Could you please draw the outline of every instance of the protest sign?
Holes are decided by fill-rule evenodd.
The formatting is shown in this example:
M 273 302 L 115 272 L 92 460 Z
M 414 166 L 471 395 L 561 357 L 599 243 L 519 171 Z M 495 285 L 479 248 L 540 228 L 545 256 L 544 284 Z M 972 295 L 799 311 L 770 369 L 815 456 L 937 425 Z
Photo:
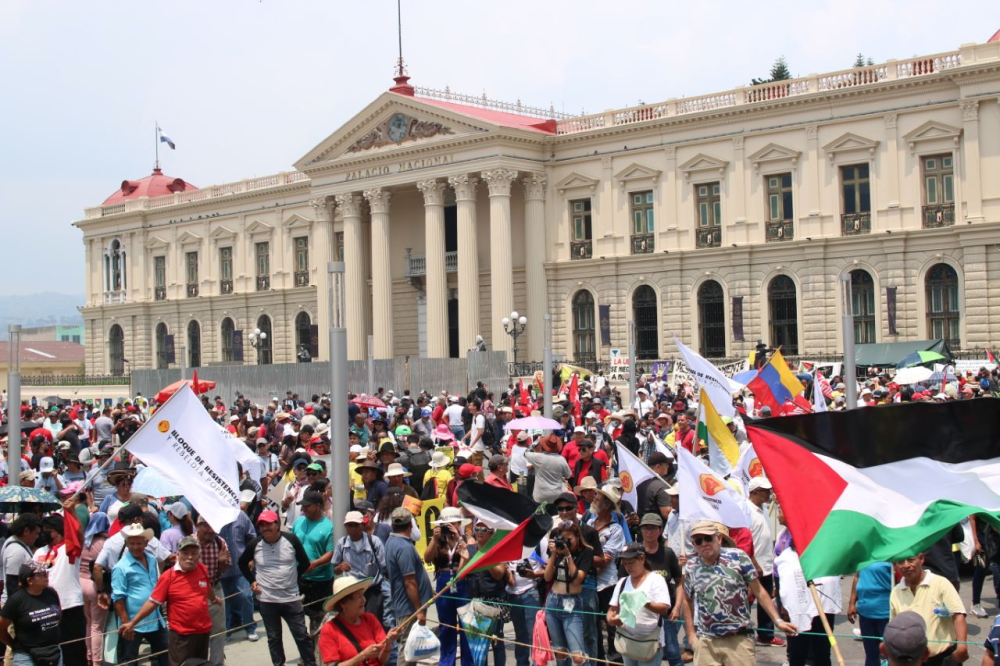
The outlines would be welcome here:
M 185 497 L 216 531 L 236 519 L 239 511 L 239 482 L 233 449 L 191 388 L 186 383 L 168 399 L 140 428 L 129 440 L 125 448 L 178 487 L 184 489 Z
M 610 351 L 610 365 L 609 380 L 614 381 L 627 381 L 630 370 L 630 359 L 627 351 L 619 348 L 612 348 Z
M 433 538 L 434 525 L 432 523 L 438 519 L 444 504 L 444 498 L 437 498 L 429 500 L 423 500 L 420 514 L 417 518 L 417 523 L 421 533 L 421 537 L 416 543 L 417 552 L 423 554 L 426 549 L 430 539 Z M 433 572 L 433 565 L 425 562 L 425 566 L 429 572 Z

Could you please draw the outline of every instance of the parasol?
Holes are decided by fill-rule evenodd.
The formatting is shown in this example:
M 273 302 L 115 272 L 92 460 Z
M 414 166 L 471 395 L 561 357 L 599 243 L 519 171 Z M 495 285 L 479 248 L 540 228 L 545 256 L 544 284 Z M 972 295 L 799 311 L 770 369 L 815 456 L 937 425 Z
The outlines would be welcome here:
M 174 483 L 166 478 L 158 472 L 148 467 L 141 467 L 132 483 L 132 491 L 142 493 L 154 497 L 166 497 L 183 495 L 183 489 L 179 489 Z
M 62 508 L 62 504 L 50 493 L 42 489 L 17 486 L 7 486 L 0 489 L 0 512 L 9 513 L 21 513 L 29 509 L 45 511 L 54 511 Z
M 897 365 L 898 369 L 922 365 L 938 361 L 948 361 L 947 357 L 937 352 L 929 351 L 919 351 L 908 355 L 901 360 Z
M 504 425 L 504 430 L 560 430 L 564 427 L 560 422 L 540 416 L 530 416 L 512 420 Z
M 162 405 L 172 395 L 184 385 L 186 384 L 192 388 L 196 394 L 202 394 L 212 390 L 216 387 L 216 382 L 207 380 L 198 380 L 196 373 L 192 380 L 182 380 L 175 382 L 160 390 L 155 397 L 156 402 Z
M 902 385 L 909 385 L 929 380 L 934 373 L 931 369 L 923 366 L 914 366 L 901 369 L 894 376 L 892 380 L 896 383 Z
M 357 405 L 369 408 L 381 409 L 385 409 L 386 407 L 385 403 L 379 398 L 365 394 L 360 394 L 354 397 L 350 402 Z

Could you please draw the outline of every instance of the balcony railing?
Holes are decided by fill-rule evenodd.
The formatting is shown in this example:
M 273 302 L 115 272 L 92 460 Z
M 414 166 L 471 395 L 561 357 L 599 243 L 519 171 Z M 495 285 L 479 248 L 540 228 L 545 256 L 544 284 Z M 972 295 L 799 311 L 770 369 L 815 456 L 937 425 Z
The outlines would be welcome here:
M 130 384 L 130 374 L 116 375 L 110 374 L 108 375 L 25 375 L 21 377 L 21 386 L 29 386 L 117 386 Z
M 266 291 L 270 289 L 270 277 L 267 275 L 256 276 L 256 291 Z
M 578 260 L 589 259 L 593 257 L 593 245 L 591 240 L 580 240 L 576 241 L 571 241 L 570 247 L 571 251 L 571 259 Z
M 159 301 L 166 300 L 166 286 L 158 286 L 154 288 L 154 300 Z
M 871 216 L 870 212 L 863 212 L 859 213 L 852 213 L 842 214 L 842 232 L 844 236 L 860 235 L 869 234 L 871 231 Z
M 104 292 L 104 304 L 120 304 L 126 302 L 126 293 L 123 291 Z
M 419 255 L 407 254 L 407 260 L 406 277 L 414 277 L 426 275 L 426 259 L 424 255 Z M 445 269 L 446 273 L 452 273 L 457 272 L 458 267 L 457 262 L 457 251 L 445 252 Z
M 654 252 L 654 234 L 648 233 L 646 234 L 635 234 L 631 236 L 631 250 L 632 254 L 645 254 Z
M 710 227 L 697 230 L 696 243 L 696 248 L 710 248 L 721 247 L 721 227 Z
M 199 293 L 199 288 L 198 284 L 186 284 L 186 293 L 188 298 L 198 297 Z
M 943 227 L 954 226 L 955 222 L 955 207 L 953 203 L 952 204 L 932 205 L 923 206 L 923 228 L 939 228 Z
M 220 281 L 220 294 L 229 294 L 233 293 L 233 281 L 224 279 Z
M 308 271 L 294 271 L 294 283 L 296 287 L 309 287 L 309 276 Z
M 766 229 L 767 234 L 766 239 L 767 242 L 776 242 L 789 241 L 794 239 L 794 225 L 792 220 L 782 220 L 780 221 L 771 221 L 767 222 Z

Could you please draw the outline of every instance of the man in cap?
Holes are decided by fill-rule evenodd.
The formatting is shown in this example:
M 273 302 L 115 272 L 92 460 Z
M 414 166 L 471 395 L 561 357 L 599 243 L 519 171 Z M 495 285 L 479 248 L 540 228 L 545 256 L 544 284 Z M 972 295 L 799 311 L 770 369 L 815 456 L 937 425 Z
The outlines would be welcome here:
M 635 410 L 639 420 L 647 418 L 652 412 L 655 406 L 649 395 L 649 391 L 643 387 L 636 388 L 636 396 L 631 407 Z
M 371 521 L 360 511 L 351 511 L 346 514 L 344 521 L 346 535 L 337 541 L 334 549 L 332 563 L 335 576 L 351 575 L 359 579 L 373 578 L 372 590 L 366 593 L 366 611 L 375 615 L 386 626 L 394 626 L 391 604 L 391 593 L 386 576 L 385 544 L 379 537 L 368 533 L 365 528 Z
M 764 510 L 764 505 L 770 501 L 772 485 L 765 476 L 750 478 L 747 489 L 751 513 L 751 524 L 750 529 L 754 547 L 754 559 L 758 567 L 757 573 L 761 584 L 769 594 L 774 594 L 773 566 L 775 543 L 769 522 Z M 762 645 L 785 646 L 785 641 L 775 635 L 769 618 L 759 604 L 757 610 L 758 643 Z
M 392 533 L 385 545 L 387 576 L 390 584 L 392 607 L 397 622 L 401 622 L 420 610 L 417 614 L 416 622 L 423 626 L 426 622 L 426 613 L 422 609 L 424 604 L 432 598 L 433 593 L 427 572 L 410 536 L 413 518 L 412 514 L 404 507 L 396 507 L 390 517 Z M 415 623 L 411 621 L 399 638 L 399 645 L 404 647 L 410 631 Z M 411 665 L 416 662 L 401 662 Z
M 298 457 L 293 461 L 292 468 L 296 478 L 286 485 L 282 498 L 281 507 L 285 514 L 286 525 L 291 526 L 299 514 L 299 504 L 310 483 L 307 476 L 307 468 L 311 461 L 309 457 Z
M 688 560 L 684 568 L 684 593 L 683 597 L 685 626 L 688 639 L 694 650 L 694 661 L 696 665 L 752 666 L 755 662 L 753 626 L 749 611 L 749 593 L 753 594 L 778 629 L 789 634 L 799 631 L 795 625 L 782 621 L 770 596 L 760 583 L 752 561 L 744 552 L 734 547 L 723 546 L 723 539 L 728 544 L 733 543 L 714 521 L 701 520 L 691 528 L 691 540 L 698 555 Z
M 189 659 L 209 659 L 209 637 L 213 626 L 208 604 L 219 606 L 223 603 L 210 584 L 207 570 L 200 560 L 200 548 L 198 539 L 191 535 L 180 539 L 176 565 L 164 572 L 157 582 L 150 597 L 131 620 L 120 627 L 119 631 L 124 635 L 134 635 L 136 626 L 142 624 L 145 618 L 167 603 L 167 618 L 169 622 L 168 655 L 171 664 L 184 664 Z
M 280 464 L 278 458 L 270 449 L 270 442 L 264 437 L 256 439 L 255 443 L 257 456 L 260 461 L 261 478 L 259 480 L 262 490 L 266 493 L 268 488 L 280 476 Z
M 121 530 L 125 540 L 126 551 L 112 569 L 111 596 L 114 611 L 118 616 L 120 624 L 119 630 L 120 636 L 117 655 L 119 662 L 130 662 L 137 659 L 142 641 L 148 642 L 151 653 L 161 653 L 155 659 L 158 666 L 168 666 L 168 638 L 163 618 L 158 608 L 153 610 L 142 624 L 129 625 L 152 594 L 159 578 L 159 569 L 155 557 L 145 551 L 153 536 L 152 531 L 138 523 L 131 523 Z
M 929 663 L 930 652 L 928 648 L 927 627 L 922 617 L 914 611 L 904 611 L 889 621 L 885 628 L 883 640 L 880 646 L 881 653 L 888 661 L 889 666 L 913 666 Z M 987 651 L 981 664 L 986 666 L 994 664 L 995 648 L 991 641 L 987 639 Z
M 280 531 L 278 515 L 272 511 L 263 511 L 256 522 L 261 536 L 250 542 L 239 560 L 240 571 L 251 584 L 251 589 L 258 598 L 262 620 L 266 630 L 269 653 L 273 664 L 285 664 L 281 620 L 287 624 L 298 649 L 300 658 L 305 666 L 316 666 L 314 647 L 307 630 L 298 579 L 308 571 L 311 563 L 299 539 L 293 534 Z
M 45 456 L 41 458 L 39 465 L 39 471 L 40 473 L 35 482 L 35 487 L 46 491 L 52 494 L 57 494 L 62 487 L 62 484 L 58 476 L 54 471 L 54 461 L 52 457 Z
M 325 502 L 323 493 L 313 490 L 307 490 L 300 503 L 301 513 L 292 526 L 292 532 L 302 544 L 310 561 L 309 568 L 300 581 L 306 615 L 309 619 L 309 634 L 315 639 L 322 625 L 323 613 L 321 600 L 328 596 L 334 573 L 331 562 L 334 553 L 333 524 L 325 515 Z
M 924 568 L 925 555 L 920 553 L 911 557 L 895 562 L 894 567 L 902 579 L 890 592 L 890 621 L 905 611 L 914 611 L 925 621 L 929 655 L 926 663 L 935 665 L 944 664 L 948 659 L 959 664 L 968 659 L 966 611 L 956 589 L 948 579 Z
M 512 485 L 509 479 L 509 461 L 504 455 L 496 454 L 491 456 L 488 462 L 488 468 L 489 472 L 485 478 L 484 482 L 489 485 L 508 490 L 513 491 Z

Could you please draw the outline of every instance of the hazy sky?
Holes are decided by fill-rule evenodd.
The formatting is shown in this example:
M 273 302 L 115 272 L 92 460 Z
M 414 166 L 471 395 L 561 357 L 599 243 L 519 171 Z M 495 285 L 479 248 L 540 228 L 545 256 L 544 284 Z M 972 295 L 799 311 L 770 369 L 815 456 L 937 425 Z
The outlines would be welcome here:
M 0 223 L 2 231 L 0 286 L 8 292 L 83 292 L 83 250 L 80 233 L 69 225 L 116 190 L 122 180 L 148 176 L 153 162 L 154 118 L 177 144 L 177 151 L 161 151 L 164 173 L 204 186 L 287 170 L 299 158 L 390 86 L 396 51 L 396 0 L 175 0 L 171 2 L 0 0 Z M 558 0 L 402 0 L 404 55 L 414 84 L 527 103 L 572 112 L 590 112 L 724 90 L 766 75 L 775 57 L 784 54 L 795 76 L 848 68 L 859 51 L 879 62 L 957 49 L 961 43 L 986 41 L 1000 26 L 995 0 L 970 0 L 950 5 L 924 0 L 895 3 L 849 0 L 770 3 Z

